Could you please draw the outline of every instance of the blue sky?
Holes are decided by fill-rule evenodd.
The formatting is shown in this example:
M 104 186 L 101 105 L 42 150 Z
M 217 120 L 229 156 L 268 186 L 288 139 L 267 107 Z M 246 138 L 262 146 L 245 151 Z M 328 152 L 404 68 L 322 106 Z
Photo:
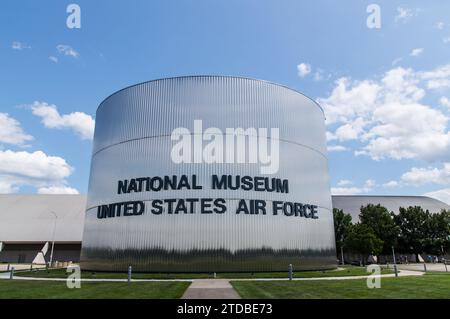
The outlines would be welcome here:
M 152 79 L 171 76 L 197 74 L 219 74 L 245 76 L 268 80 L 292 87 L 319 101 L 327 115 L 329 158 L 332 192 L 339 194 L 394 194 L 415 195 L 428 194 L 450 203 L 450 19 L 450 1 L 346 1 L 344 6 L 339 1 L 210 1 L 1 1 L 0 18 L 0 193 L 29 193 L 86 192 L 92 143 L 91 136 L 97 106 L 108 95 L 125 86 Z M 66 8 L 72 2 L 81 7 L 81 29 L 68 29 Z M 380 5 L 381 29 L 367 28 L 367 6 L 372 3 Z

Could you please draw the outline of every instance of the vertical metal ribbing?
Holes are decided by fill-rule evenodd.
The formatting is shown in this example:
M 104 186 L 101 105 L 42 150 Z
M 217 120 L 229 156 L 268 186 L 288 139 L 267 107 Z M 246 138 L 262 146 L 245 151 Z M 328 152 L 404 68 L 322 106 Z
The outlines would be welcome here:
M 328 261 L 324 263 L 311 257 L 309 266 L 328 267 L 334 258 L 332 237 L 325 235 L 333 231 L 325 147 L 325 131 L 323 113 L 313 101 L 290 89 L 266 82 L 241 78 L 208 76 L 204 77 L 184 77 L 147 82 L 122 90 L 106 99 L 98 109 L 90 178 L 89 195 L 83 246 L 82 266 L 93 269 L 113 268 L 119 270 L 130 263 L 137 263 L 137 271 L 163 271 L 278 270 L 285 269 L 285 261 L 302 251 L 318 251 Z M 289 178 L 292 186 L 290 194 L 232 191 L 212 191 L 207 184 L 204 190 L 195 192 L 186 190 L 116 195 L 116 180 L 144 176 L 195 174 L 206 184 L 212 174 L 222 174 L 260 176 L 259 165 L 215 164 L 175 164 L 170 161 L 170 134 L 175 127 L 192 128 L 195 119 L 203 119 L 204 125 L 217 127 L 224 132 L 227 127 L 280 128 L 280 170 L 276 177 Z M 265 199 L 270 206 L 273 200 L 310 201 L 320 206 L 321 219 L 315 222 L 268 216 L 245 216 L 232 214 L 202 216 L 197 213 L 191 216 L 154 216 L 148 210 L 152 200 L 156 199 L 189 197 L 206 198 L 224 197 L 229 203 L 229 207 L 237 208 L 237 199 Z M 125 200 L 143 200 L 148 204 L 146 213 L 138 217 L 124 217 L 112 220 L 96 220 L 94 211 L 98 205 Z M 282 256 L 276 254 L 281 251 L 292 252 Z M 206 251 L 209 255 L 208 262 L 203 262 Z M 254 257 L 246 256 L 249 251 Z

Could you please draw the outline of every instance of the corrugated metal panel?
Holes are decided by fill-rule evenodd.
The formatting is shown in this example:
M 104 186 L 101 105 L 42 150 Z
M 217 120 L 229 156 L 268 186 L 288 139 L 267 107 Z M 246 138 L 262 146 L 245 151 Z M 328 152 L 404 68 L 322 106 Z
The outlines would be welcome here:
M 450 206 L 438 200 L 424 196 L 385 196 L 357 195 L 353 196 L 349 195 L 333 195 L 332 198 L 333 208 L 341 209 L 346 213 L 351 215 L 353 222 L 359 221 L 360 208 L 369 204 L 380 205 L 385 207 L 391 212 L 398 213 L 400 207 L 419 206 L 426 210 L 428 210 L 432 213 L 438 213 L 443 209 L 450 210 Z
M 142 83 L 117 92 L 102 102 L 97 111 L 96 124 L 93 152 L 94 154 L 103 148 L 129 140 L 170 135 L 175 127 L 192 127 L 193 120 L 202 119 L 205 127 L 216 127 L 223 130 L 228 127 L 279 127 L 282 139 L 310 147 L 326 155 L 326 142 L 324 138 L 324 114 L 318 105 L 312 100 L 293 90 L 267 82 L 243 78 L 208 76 L 193 76 L 158 80 Z
M 174 78 L 148 82 L 127 88 L 112 95 L 101 104 L 97 112 L 82 256 L 82 267 L 87 269 L 110 270 L 125 270 L 130 264 L 138 271 L 247 271 L 286 270 L 289 263 L 293 263 L 296 269 L 329 268 L 335 266 L 335 249 L 326 152 L 324 114 L 316 103 L 298 92 L 267 82 L 242 78 L 205 76 Z M 289 180 L 289 194 L 248 191 L 221 191 L 209 189 L 211 174 L 260 176 L 259 164 L 174 164 L 169 157 L 173 142 L 169 139 L 173 129 L 183 127 L 193 130 L 194 120 L 203 120 L 203 128 L 216 127 L 225 132 L 225 128 L 280 128 L 280 170 L 273 177 Z M 275 200 L 300 202 L 319 206 L 319 219 L 312 220 L 298 217 L 239 215 L 232 213 L 237 199 L 265 199 L 269 205 Z M 117 194 L 117 181 L 136 177 L 174 175 L 196 175 L 205 189 Z M 229 204 L 227 214 L 154 215 L 147 210 L 154 199 L 193 198 L 225 198 Z M 97 220 L 96 210 L 99 205 L 129 200 L 142 200 L 146 202 L 146 211 L 143 215 Z

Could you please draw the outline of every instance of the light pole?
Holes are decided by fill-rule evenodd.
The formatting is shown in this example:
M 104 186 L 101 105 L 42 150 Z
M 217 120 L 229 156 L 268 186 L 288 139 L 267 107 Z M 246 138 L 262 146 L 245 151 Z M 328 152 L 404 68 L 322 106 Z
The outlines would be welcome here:
M 54 211 L 50 211 L 50 213 L 54 215 L 55 219 L 54 222 L 52 238 L 52 244 L 50 258 L 50 267 L 52 266 L 53 256 L 54 249 L 55 235 L 57 219 L 58 218 L 56 213 Z
M 341 246 L 341 262 L 343 266 L 344 264 L 344 259 L 343 246 Z
M 393 261 L 394 265 L 395 276 L 398 277 L 398 273 L 397 269 L 396 260 L 394 248 L 394 246 L 392 246 Z

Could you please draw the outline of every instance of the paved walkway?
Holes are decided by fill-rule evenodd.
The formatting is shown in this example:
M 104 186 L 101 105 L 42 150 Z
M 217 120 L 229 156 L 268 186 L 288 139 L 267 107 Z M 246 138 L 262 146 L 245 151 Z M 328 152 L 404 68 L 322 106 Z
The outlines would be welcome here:
M 427 271 L 448 272 L 450 272 L 450 265 L 445 265 L 442 263 L 434 263 L 436 264 L 430 263 L 426 263 L 426 265 Z M 424 271 L 424 264 L 422 263 L 415 263 L 413 264 L 399 264 L 397 265 L 398 269 L 402 270 L 423 271 Z M 392 268 L 391 264 L 389 268 Z
M 229 280 L 221 279 L 197 279 L 199 280 L 194 280 L 187 290 L 186 290 L 181 299 L 240 299 L 240 297 L 231 285 Z
M 187 282 L 220 282 L 241 281 L 283 281 L 290 280 L 287 278 L 237 278 L 235 279 L 132 279 L 132 282 L 157 282 L 164 281 Z M 305 278 L 293 278 L 294 281 L 305 281 L 328 280 L 341 280 L 364 279 L 369 278 L 369 273 L 368 275 L 354 276 L 319 277 Z M 52 278 L 30 277 L 24 277 L 14 276 L 14 280 L 26 280 L 49 281 L 66 281 L 66 278 Z M 81 278 L 81 282 L 126 282 L 128 279 L 103 279 Z M 425 272 L 408 270 L 399 270 L 399 276 L 419 276 L 424 275 Z M 0 275 L 0 279 L 9 279 L 10 275 L 9 272 L 2 272 Z M 385 274 L 379 276 L 383 278 L 395 277 L 395 274 Z
M 44 281 L 61 281 L 63 282 L 67 281 L 67 278 L 56 278 L 34 277 L 30 277 L 18 276 L 14 275 L 14 280 L 21 280 Z M 192 282 L 194 279 L 132 279 L 131 282 L 156 282 L 165 281 L 186 282 Z M 87 278 L 81 278 L 80 281 L 85 282 L 127 282 L 127 279 L 119 279 Z M 0 279 L 10 279 L 10 272 L 0 272 Z

